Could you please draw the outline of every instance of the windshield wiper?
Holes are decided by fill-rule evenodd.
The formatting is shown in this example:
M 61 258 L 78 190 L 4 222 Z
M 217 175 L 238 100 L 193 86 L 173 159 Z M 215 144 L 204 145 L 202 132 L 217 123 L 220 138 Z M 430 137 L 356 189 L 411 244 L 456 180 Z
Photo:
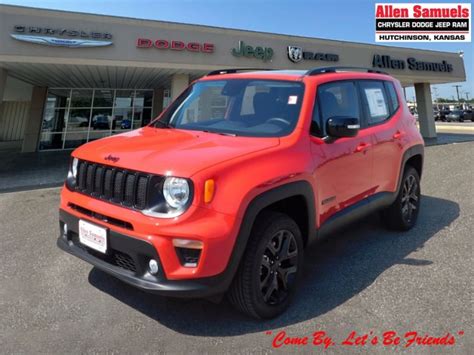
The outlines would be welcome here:
M 219 132 L 206 130 L 202 130 L 202 132 L 209 133 L 217 134 L 221 135 L 228 136 L 236 137 L 238 135 L 234 133 Z
M 156 127 L 157 125 L 161 127 L 162 128 L 175 128 L 172 125 L 166 122 L 159 120 L 156 121 L 152 124 Z

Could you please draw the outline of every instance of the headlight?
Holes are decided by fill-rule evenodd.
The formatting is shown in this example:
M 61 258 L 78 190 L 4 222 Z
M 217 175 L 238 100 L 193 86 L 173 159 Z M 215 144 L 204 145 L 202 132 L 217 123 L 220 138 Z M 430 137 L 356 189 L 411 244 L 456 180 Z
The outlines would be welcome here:
M 181 209 L 185 207 L 189 199 L 190 195 L 190 188 L 187 180 L 182 178 L 172 177 L 167 177 L 163 185 L 163 195 L 168 205 L 176 209 Z
M 77 158 L 73 158 L 73 160 L 71 166 L 71 170 L 73 178 L 75 179 L 77 176 L 78 159 Z

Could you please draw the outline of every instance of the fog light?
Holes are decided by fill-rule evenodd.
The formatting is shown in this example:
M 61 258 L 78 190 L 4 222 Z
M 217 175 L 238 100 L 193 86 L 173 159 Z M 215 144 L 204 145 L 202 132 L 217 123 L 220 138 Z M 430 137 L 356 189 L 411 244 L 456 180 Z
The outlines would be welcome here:
M 181 264 L 185 267 L 197 267 L 203 246 L 202 242 L 197 240 L 179 239 L 173 239 L 173 244 L 174 246 Z
M 67 237 L 68 233 L 68 227 L 66 223 L 63 225 L 63 233 L 64 237 Z
M 150 273 L 154 275 L 158 273 L 159 269 L 158 262 L 156 260 L 152 259 L 149 262 L 149 269 Z
M 194 249 L 182 248 L 176 247 L 176 251 L 180 261 L 181 265 L 185 267 L 189 267 L 193 268 L 197 267 L 201 253 L 201 249 Z

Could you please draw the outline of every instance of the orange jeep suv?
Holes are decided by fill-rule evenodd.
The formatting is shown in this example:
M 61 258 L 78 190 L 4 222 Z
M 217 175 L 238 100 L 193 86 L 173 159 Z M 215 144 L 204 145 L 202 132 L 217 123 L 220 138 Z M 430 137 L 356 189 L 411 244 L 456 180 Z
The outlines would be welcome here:
M 249 71 L 238 69 L 214 71 L 193 83 L 155 120 L 146 127 L 85 144 L 72 153 L 69 172 L 61 195 L 59 248 L 142 290 L 175 297 L 201 297 L 218 299 L 225 294 L 236 308 L 256 318 L 270 318 L 282 313 L 290 301 L 302 272 L 304 251 L 310 244 L 345 224 L 375 211 L 380 211 L 389 228 L 408 231 L 416 222 L 420 207 L 420 177 L 422 172 L 424 144 L 413 117 L 406 106 L 400 83 L 387 74 L 367 69 L 328 67 L 302 71 Z

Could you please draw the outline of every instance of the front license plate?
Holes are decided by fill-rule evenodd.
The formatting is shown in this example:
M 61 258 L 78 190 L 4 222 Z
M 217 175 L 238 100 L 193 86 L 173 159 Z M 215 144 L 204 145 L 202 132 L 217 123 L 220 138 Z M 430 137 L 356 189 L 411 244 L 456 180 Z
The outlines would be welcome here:
M 106 253 L 107 247 L 107 229 L 92 224 L 82 220 L 79 220 L 79 239 L 81 243 L 89 247 L 102 253 Z

